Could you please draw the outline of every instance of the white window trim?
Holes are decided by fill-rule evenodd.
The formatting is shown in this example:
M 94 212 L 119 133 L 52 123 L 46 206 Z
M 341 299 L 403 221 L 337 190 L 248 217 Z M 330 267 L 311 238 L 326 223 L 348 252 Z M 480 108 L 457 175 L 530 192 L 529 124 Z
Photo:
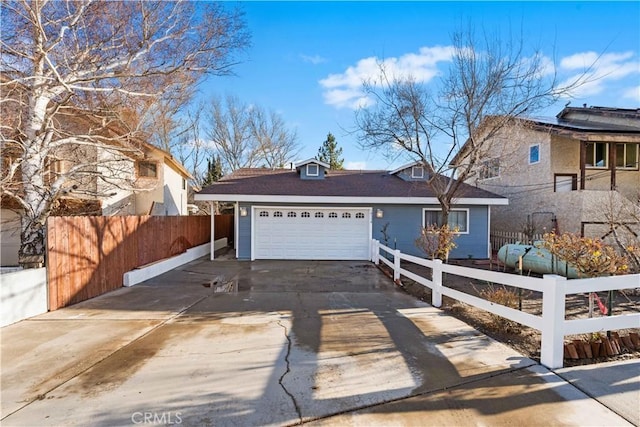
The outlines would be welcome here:
M 605 142 L 597 141 L 587 142 L 587 144 L 594 144 L 594 158 L 585 160 L 585 169 L 590 169 L 605 170 L 609 169 L 609 163 L 611 160 L 609 154 L 609 143 Z M 595 144 L 605 144 L 605 162 L 604 166 L 600 166 L 592 165 L 587 164 L 589 160 L 592 162 L 595 160 Z M 585 149 L 586 151 L 586 144 Z M 613 160 L 616 161 L 616 159 Z
M 424 167 L 419 165 L 415 166 L 412 166 L 411 171 L 411 177 L 414 178 L 420 178 L 420 179 L 424 178 Z M 417 169 L 420 173 L 418 174 L 416 173 Z
M 541 159 L 541 148 L 539 143 L 537 144 L 533 144 L 529 145 L 528 156 L 528 164 L 531 165 L 537 164 L 540 163 Z M 534 147 L 538 147 L 538 160 L 533 162 L 531 160 L 531 149 Z
M 307 164 L 306 167 L 306 175 L 309 176 L 319 176 L 320 166 L 317 164 Z M 315 167 L 316 172 L 315 173 L 311 173 L 310 171 L 310 167 Z
M 629 145 L 630 146 L 634 145 L 638 148 L 636 148 L 636 153 L 635 164 L 633 167 L 617 166 L 617 158 L 615 159 L 616 165 L 616 169 L 619 170 L 636 170 L 636 171 L 640 169 L 639 161 L 640 153 L 640 144 L 621 144 L 619 145 L 623 145 L 623 149 L 622 153 L 624 159 L 626 160 L 626 151 Z M 619 148 L 616 148 L 616 157 L 619 153 Z
M 466 231 L 462 232 L 454 233 L 458 235 L 468 234 L 470 233 L 469 222 L 470 218 L 469 217 L 469 209 L 467 208 L 454 208 L 456 209 L 451 209 L 450 212 L 454 212 L 465 211 L 466 213 Z M 423 228 L 426 226 L 425 221 L 425 215 L 427 211 L 437 211 L 441 212 L 443 210 L 439 208 L 423 208 L 422 211 L 422 220 L 421 218 Z

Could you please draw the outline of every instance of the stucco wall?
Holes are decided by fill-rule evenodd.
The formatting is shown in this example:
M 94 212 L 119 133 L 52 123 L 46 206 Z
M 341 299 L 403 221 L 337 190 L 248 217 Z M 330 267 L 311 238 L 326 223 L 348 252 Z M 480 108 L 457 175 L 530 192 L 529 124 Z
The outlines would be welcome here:
M 122 181 L 120 182 L 112 180 L 106 181 L 98 178 L 96 185 L 98 193 L 110 195 L 102 198 L 102 207 L 103 215 L 131 215 L 135 213 L 133 193 L 131 190 L 120 188 L 118 187 L 130 187 L 135 174 L 135 165 L 133 160 L 118 153 L 114 152 L 100 151 L 97 172 L 103 176 L 118 178 Z
M 186 185 L 183 186 L 183 176 L 166 164 L 164 164 L 162 169 L 164 178 L 163 199 L 166 215 L 188 215 L 187 206 L 187 192 Z
M 601 204 L 603 199 L 600 195 L 591 193 L 610 192 L 611 172 L 605 169 L 586 169 L 585 191 L 554 192 L 554 174 L 574 174 L 580 179 L 580 141 L 532 129 L 520 128 L 515 132 L 505 132 L 496 138 L 501 148 L 495 152 L 501 152 L 499 177 L 483 180 L 475 180 L 475 184 L 482 188 L 509 198 L 509 206 L 492 206 L 491 217 L 492 228 L 497 230 L 522 231 L 529 220 L 536 226 L 536 232 L 550 231 L 555 225 L 560 232 L 581 233 L 581 222 L 598 221 L 597 212 L 607 206 Z M 616 182 L 619 193 L 632 201 L 637 199 L 640 186 L 640 171 L 616 170 Z M 536 164 L 528 164 L 529 146 L 540 143 L 540 162 Z M 550 221 L 554 214 L 557 219 L 557 224 Z
M 2 274 L 0 274 L 0 326 L 8 325 L 33 316 L 47 312 L 48 307 L 46 267 L 38 269 L 31 269 Z

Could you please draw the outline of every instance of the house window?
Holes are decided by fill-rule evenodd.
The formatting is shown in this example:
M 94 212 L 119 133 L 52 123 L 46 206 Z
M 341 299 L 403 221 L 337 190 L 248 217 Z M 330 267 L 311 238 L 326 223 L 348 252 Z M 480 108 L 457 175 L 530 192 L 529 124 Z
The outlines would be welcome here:
M 537 144 L 535 145 L 531 145 L 529 148 L 529 164 L 534 164 L 539 163 L 540 159 L 540 146 L 541 145 Z
M 357 219 L 361 219 L 365 218 L 365 217 L 364 213 L 358 212 L 357 214 L 356 212 L 356 217 Z
M 297 216 L 296 212 L 294 212 L 290 211 L 289 213 L 288 211 L 287 217 L 291 218 L 295 218 Z
M 321 212 L 316 212 L 315 214 L 315 218 L 323 218 L 324 216 L 325 215 Z
M 306 167 L 306 172 L 307 176 L 318 176 L 319 174 L 319 166 L 316 164 L 308 164 Z
M 585 166 L 591 168 L 608 168 L 608 143 L 586 143 L 586 161 Z
M 346 218 L 345 219 L 351 218 L 351 214 L 347 212 L 346 212 L 342 214 L 342 218 Z
M 423 166 L 413 166 L 411 170 L 411 177 L 414 178 L 424 178 L 424 170 Z
M 269 215 L 268 211 L 262 211 L 259 213 L 259 217 L 268 217 Z
M 329 214 L 329 218 L 338 218 L 338 216 L 336 212 L 330 212 Z
M 280 211 L 276 211 L 275 213 L 274 211 L 273 217 L 283 217 L 283 213 Z
M 623 169 L 629 169 L 638 170 L 638 150 L 639 144 L 616 144 L 616 168 Z
M 488 179 L 492 178 L 499 177 L 499 171 L 500 173 L 499 164 L 499 159 L 492 159 L 483 162 L 479 171 L 479 179 Z
M 460 234 L 467 234 L 469 228 L 468 223 L 469 209 L 452 209 L 449 213 L 448 220 L 448 224 L 451 229 L 457 227 Z M 442 226 L 442 211 L 439 209 L 424 209 L 423 223 L 423 227 L 430 225 Z
M 141 177 L 157 178 L 157 164 L 153 162 L 146 162 L 138 162 L 138 176 Z
M 183 177 L 182 182 L 182 189 L 185 190 L 186 190 L 186 181 Z
M 568 192 L 577 190 L 577 174 L 556 174 L 554 177 L 554 192 Z
M 308 212 L 302 212 L 301 215 L 302 218 L 308 218 L 310 217 L 310 213 Z

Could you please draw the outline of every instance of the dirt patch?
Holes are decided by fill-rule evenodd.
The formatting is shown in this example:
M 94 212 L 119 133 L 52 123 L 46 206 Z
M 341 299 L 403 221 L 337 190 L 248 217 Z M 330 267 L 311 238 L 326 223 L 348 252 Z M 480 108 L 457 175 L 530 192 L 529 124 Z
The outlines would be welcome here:
M 540 362 L 541 333 L 537 330 L 497 316 L 483 310 L 444 296 L 441 309 L 494 339 L 511 347 L 523 355 Z M 524 312 L 535 315 L 542 315 L 542 293 L 524 290 L 519 294 L 517 288 L 495 284 L 491 284 L 484 281 L 452 275 L 445 275 L 443 281 L 446 286 L 468 294 L 485 298 L 491 294 L 508 301 L 514 309 L 521 307 Z M 640 289 L 615 291 L 611 305 L 613 314 L 632 313 L 640 313 Z M 589 311 L 588 294 L 567 295 L 566 319 L 587 318 Z M 640 349 L 631 350 L 623 347 L 618 355 L 575 360 L 565 357 L 564 366 L 573 366 L 597 363 L 608 361 L 640 358 Z M 406 292 L 427 303 L 431 303 L 431 290 L 403 276 L 398 286 Z M 601 304 L 595 303 L 594 317 L 604 316 L 602 310 L 609 307 L 609 292 L 602 292 L 597 294 Z M 465 260 L 451 263 L 474 268 L 499 270 L 496 265 L 480 264 Z M 402 265 L 404 268 L 424 277 L 429 277 L 430 269 L 413 264 Z M 594 336 L 585 334 L 577 336 L 565 336 L 565 343 L 571 343 L 575 340 L 592 341 Z M 614 331 L 622 336 L 640 332 L 640 328 Z M 381 263 L 380 267 L 386 274 L 391 275 L 390 269 Z M 508 298 L 500 294 L 504 291 L 510 292 Z M 602 335 L 607 336 L 605 331 Z

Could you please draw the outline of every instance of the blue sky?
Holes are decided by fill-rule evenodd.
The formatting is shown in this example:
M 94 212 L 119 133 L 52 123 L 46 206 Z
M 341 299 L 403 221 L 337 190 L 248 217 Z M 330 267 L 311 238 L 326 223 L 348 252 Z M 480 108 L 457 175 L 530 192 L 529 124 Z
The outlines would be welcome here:
M 202 97 L 234 95 L 244 102 L 277 111 L 291 127 L 297 130 L 302 149 L 298 161 L 313 157 L 330 131 L 342 148 L 346 167 L 353 169 L 392 169 L 409 159 L 387 160 L 381 153 L 362 151 L 349 131 L 354 128 L 354 107 L 361 101 L 360 80 L 372 74 L 376 60 L 394 61 L 398 69 L 422 76 L 427 85 L 435 85 L 440 72 L 448 66 L 447 48 L 451 33 L 469 21 L 476 27 L 503 34 L 522 31 L 526 50 L 538 48 L 553 61 L 561 79 L 568 79 L 577 74 L 597 56 L 602 55 L 595 70 L 601 78 L 584 87 L 571 102 L 571 106 L 590 105 L 629 108 L 640 108 L 640 2 L 548 2 L 241 2 L 253 42 L 242 62 L 234 69 L 236 76 L 211 78 L 202 88 Z M 566 102 L 566 99 L 544 114 L 552 116 L 558 113 Z

